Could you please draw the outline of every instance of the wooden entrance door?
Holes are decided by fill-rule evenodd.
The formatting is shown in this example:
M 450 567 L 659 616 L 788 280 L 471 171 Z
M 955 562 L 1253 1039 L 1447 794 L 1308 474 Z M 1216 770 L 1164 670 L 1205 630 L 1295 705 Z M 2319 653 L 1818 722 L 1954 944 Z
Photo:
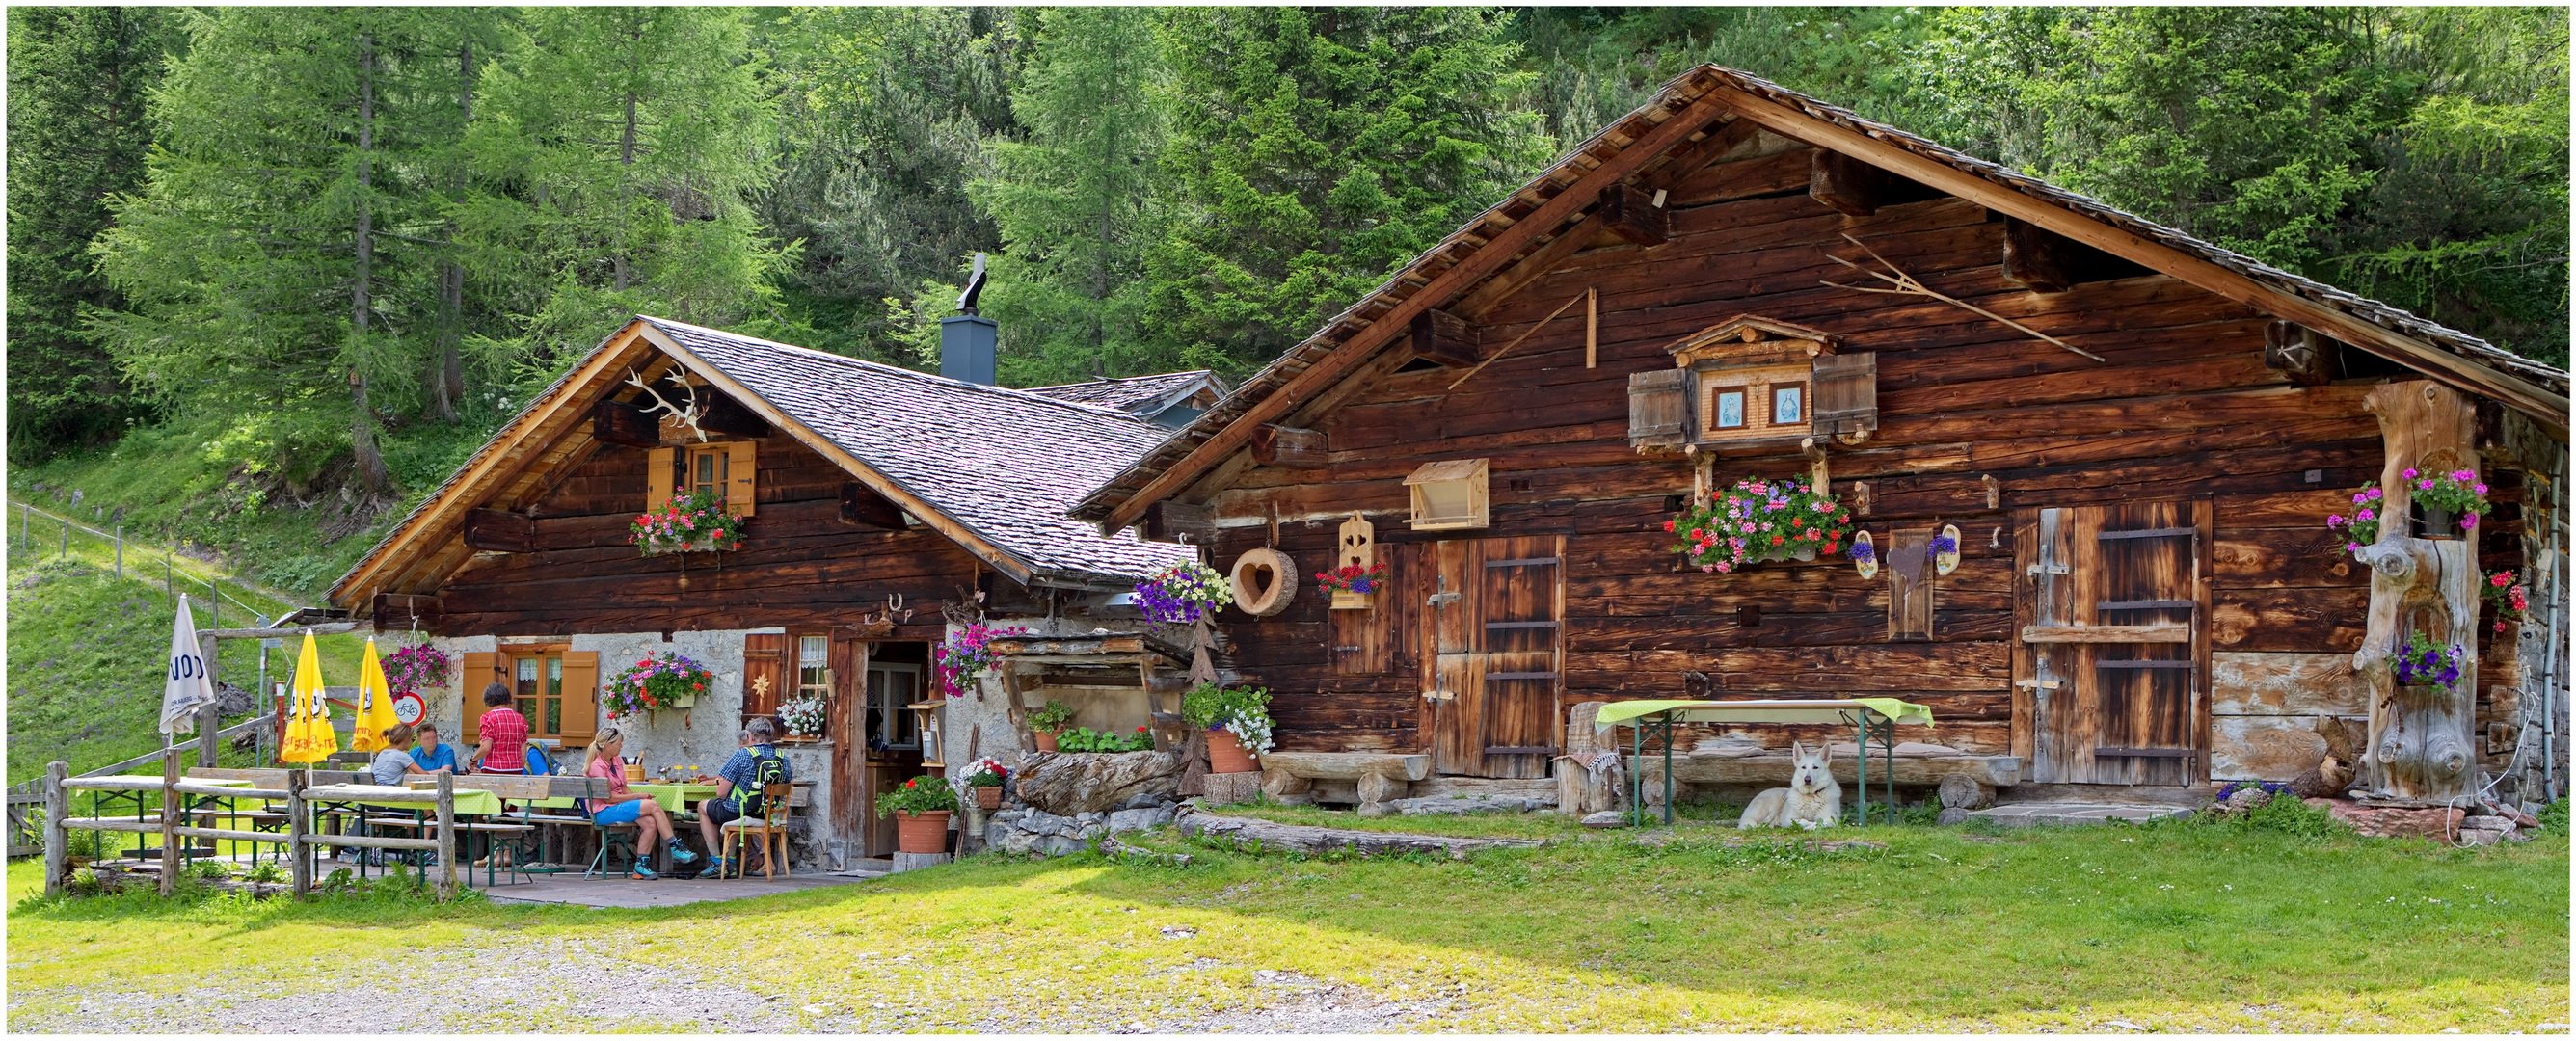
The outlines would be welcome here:
M 1546 777 L 1558 734 L 1563 606 L 1563 538 L 1551 535 L 1443 541 L 1428 547 L 1426 567 L 1411 570 L 1412 602 L 1426 605 L 1419 613 L 1425 688 L 1425 725 L 1439 773 L 1500 778 Z
M 2030 708 L 2033 781 L 2044 783 L 2192 785 L 2205 773 L 2208 503 L 2169 501 L 2022 511 L 2016 531 L 2021 582 L 2016 674 Z

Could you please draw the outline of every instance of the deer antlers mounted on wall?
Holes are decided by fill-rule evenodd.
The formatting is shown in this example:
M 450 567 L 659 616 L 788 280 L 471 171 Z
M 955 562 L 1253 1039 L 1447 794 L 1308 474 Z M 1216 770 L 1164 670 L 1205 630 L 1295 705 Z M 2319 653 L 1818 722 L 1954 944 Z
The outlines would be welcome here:
M 649 414 L 656 412 L 667 414 L 694 433 L 699 442 L 711 440 L 706 431 L 700 427 L 699 420 L 705 415 L 705 406 L 698 401 L 694 387 L 676 367 L 665 378 L 679 388 L 684 396 L 685 406 L 675 405 L 661 395 L 634 370 L 630 369 L 625 383 L 643 390 L 655 403 L 643 410 Z

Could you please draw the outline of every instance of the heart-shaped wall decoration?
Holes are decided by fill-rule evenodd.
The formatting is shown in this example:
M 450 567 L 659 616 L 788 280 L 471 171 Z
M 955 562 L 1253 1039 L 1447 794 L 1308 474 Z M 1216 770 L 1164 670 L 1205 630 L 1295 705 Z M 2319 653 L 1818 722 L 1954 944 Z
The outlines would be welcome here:
M 1231 570 L 1230 577 L 1236 606 L 1255 617 L 1269 617 L 1285 611 L 1294 598 L 1297 584 L 1297 568 L 1292 558 L 1274 549 L 1265 548 L 1248 551 L 1238 558 Z

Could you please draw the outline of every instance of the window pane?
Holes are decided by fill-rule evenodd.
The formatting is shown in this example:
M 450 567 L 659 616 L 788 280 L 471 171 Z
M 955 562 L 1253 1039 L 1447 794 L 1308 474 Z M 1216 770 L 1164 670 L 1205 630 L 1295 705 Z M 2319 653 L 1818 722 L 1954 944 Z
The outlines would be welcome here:
M 539 661 L 532 658 L 522 658 L 515 661 L 515 695 L 520 698 L 536 697 Z
M 558 697 L 545 700 L 543 716 L 543 732 L 550 735 L 561 733 L 561 701 Z
M 550 697 L 560 697 L 562 693 L 563 660 L 557 656 L 546 659 L 548 672 L 546 694 Z

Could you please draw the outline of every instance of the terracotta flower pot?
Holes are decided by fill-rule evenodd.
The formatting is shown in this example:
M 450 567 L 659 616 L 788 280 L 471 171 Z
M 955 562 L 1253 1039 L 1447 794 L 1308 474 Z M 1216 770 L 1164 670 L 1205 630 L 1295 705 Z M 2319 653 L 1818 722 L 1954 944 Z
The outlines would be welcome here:
M 1058 751 L 1057 735 L 1053 732 L 1045 731 L 1037 731 L 1033 733 L 1037 750 L 1044 752 L 1054 752 Z
M 944 853 L 946 849 L 946 831 L 953 812 L 944 810 L 924 813 L 896 812 L 899 851 L 907 853 L 930 854 Z
M 977 804 L 983 810 L 995 810 L 1000 807 L 1003 790 L 1000 785 L 973 787 Z
M 1207 739 L 1211 773 L 1228 774 L 1255 772 L 1258 768 L 1253 757 L 1241 744 L 1233 732 L 1219 728 L 1208 732 Z

